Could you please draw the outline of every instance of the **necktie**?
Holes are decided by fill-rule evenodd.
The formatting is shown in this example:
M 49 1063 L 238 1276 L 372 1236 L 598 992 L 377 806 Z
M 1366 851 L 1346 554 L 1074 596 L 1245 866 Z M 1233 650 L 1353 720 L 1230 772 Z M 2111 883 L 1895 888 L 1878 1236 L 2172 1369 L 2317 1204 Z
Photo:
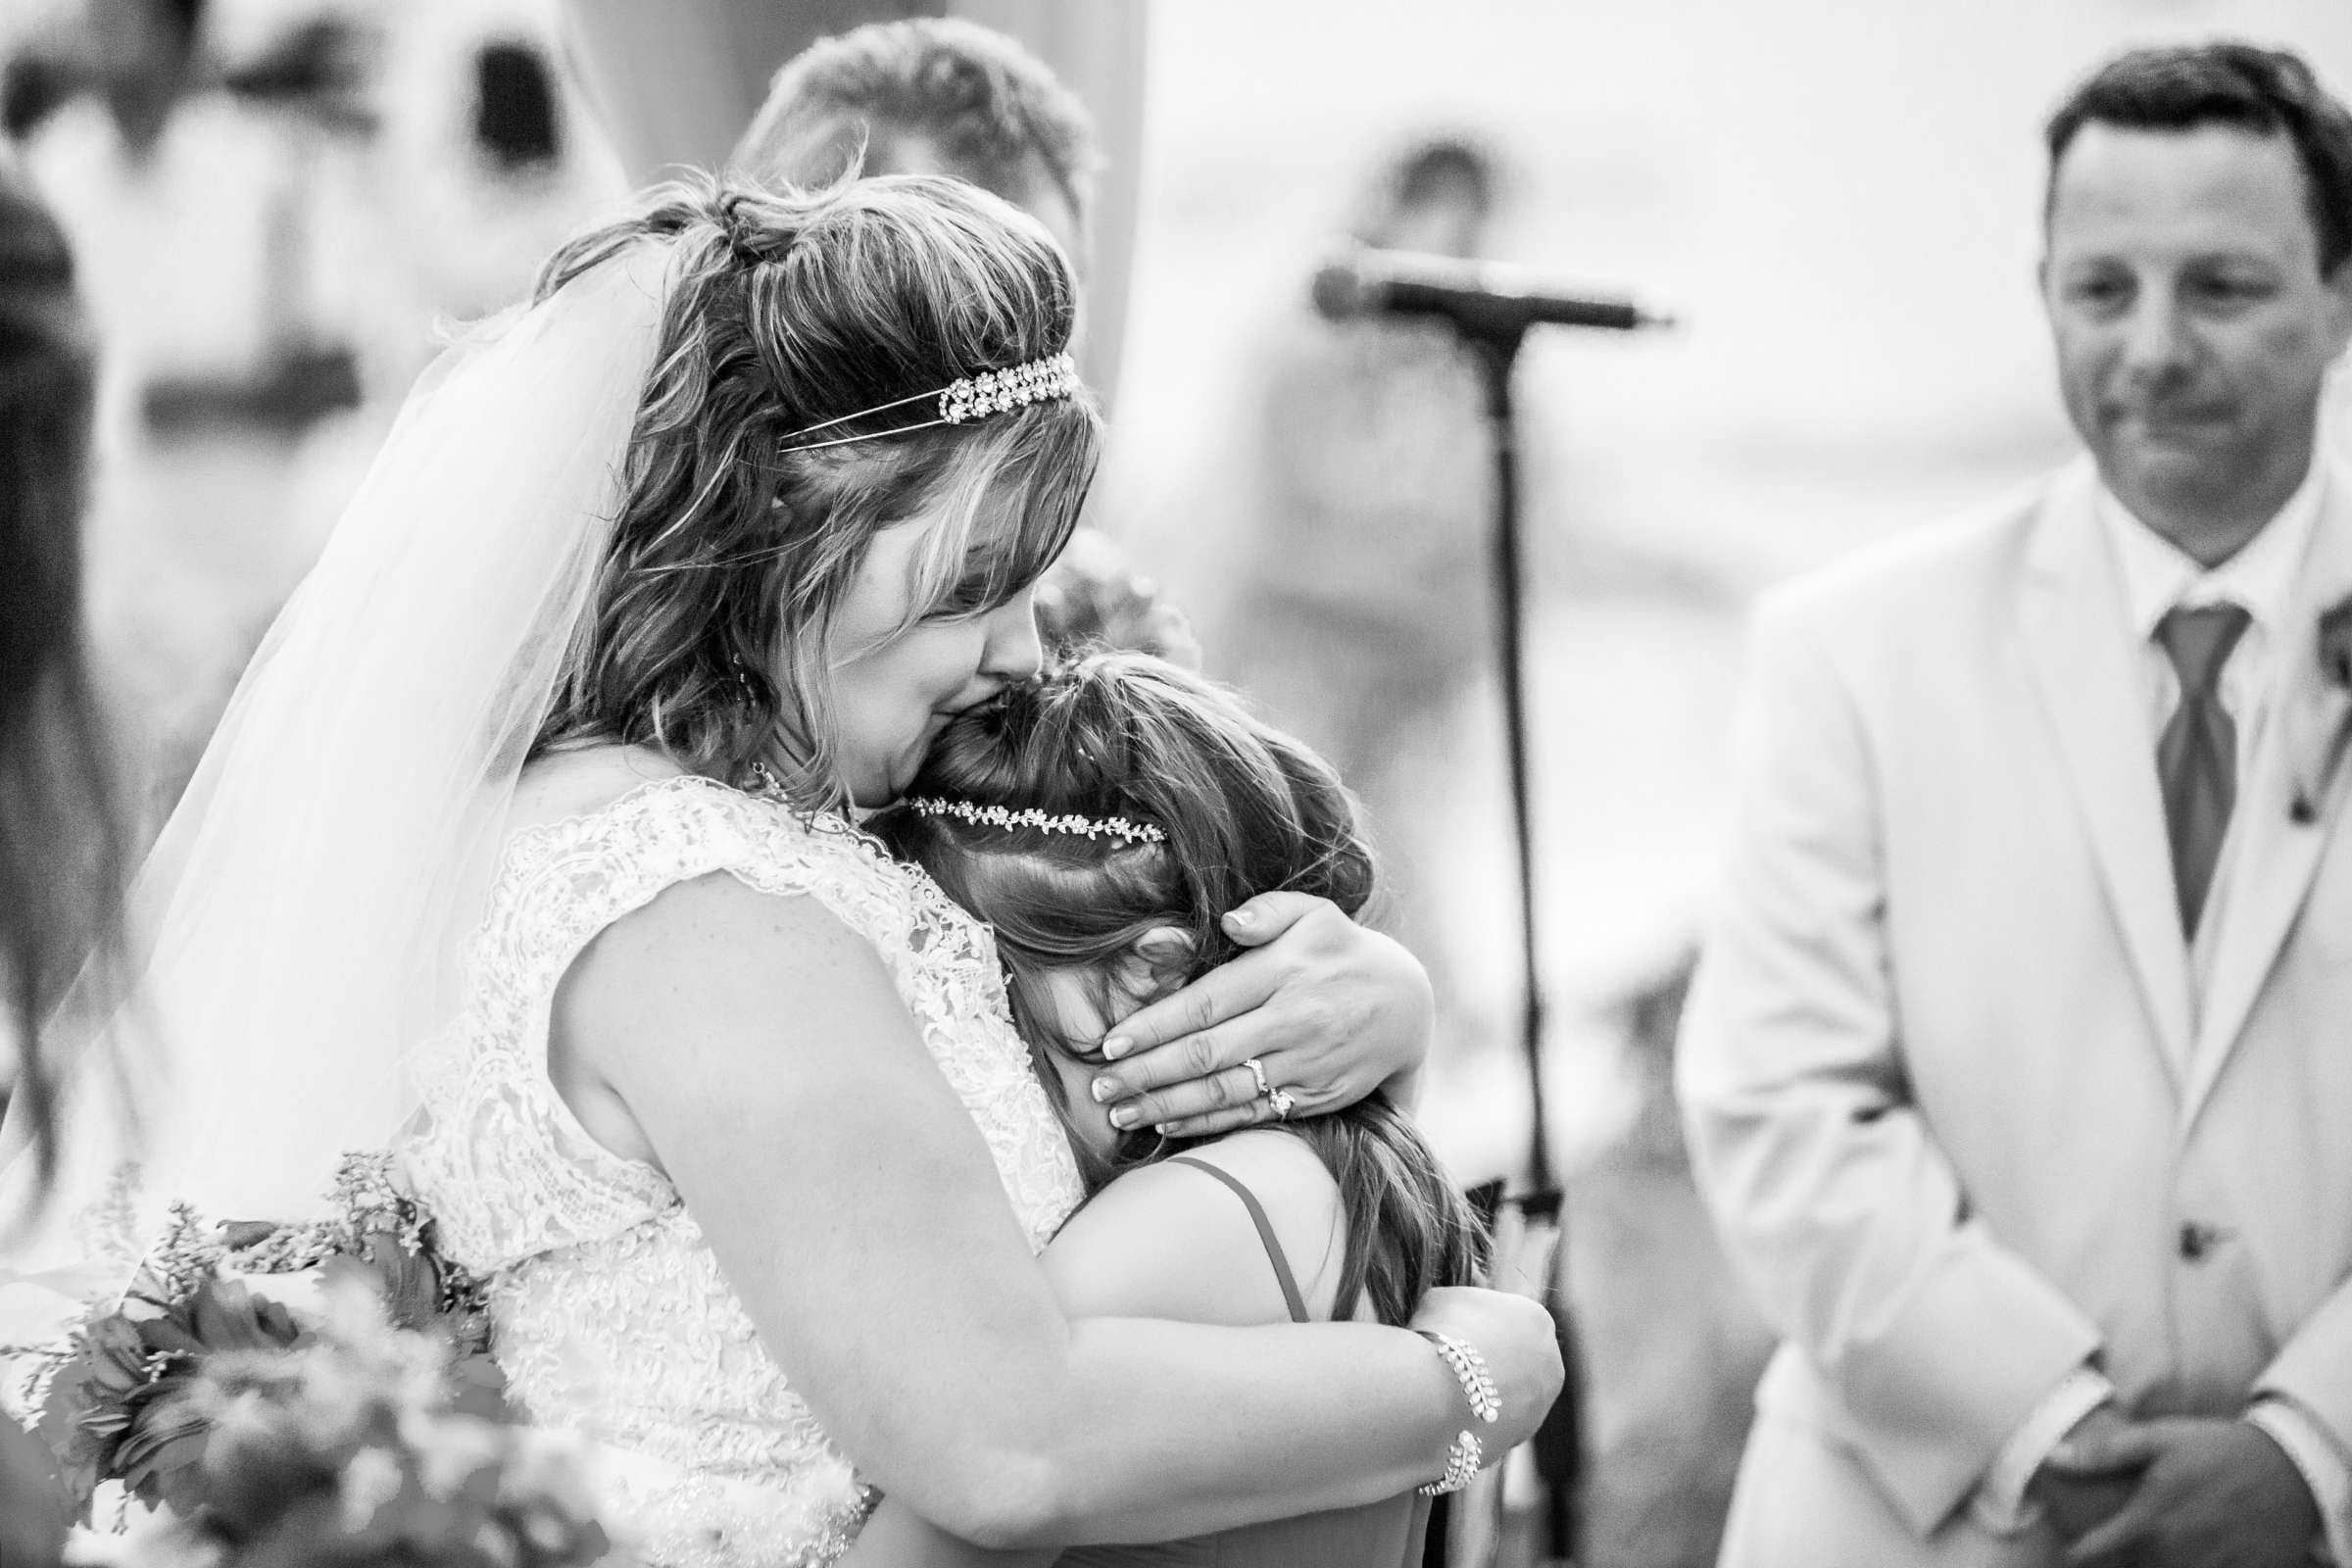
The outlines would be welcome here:
M 2236 726 L 2220 699 L 2220 676 L 2230 655 L 2251 621 L 2250 613 L 2240 606 L 2224 603 L 2194 609 L 2175 608 L 2159 621 L 2155 634 L 2180 678 L 2180 702 L 2158 741 L 2157 760 L 2182 932 L 2193 940 L 2234 802 Z

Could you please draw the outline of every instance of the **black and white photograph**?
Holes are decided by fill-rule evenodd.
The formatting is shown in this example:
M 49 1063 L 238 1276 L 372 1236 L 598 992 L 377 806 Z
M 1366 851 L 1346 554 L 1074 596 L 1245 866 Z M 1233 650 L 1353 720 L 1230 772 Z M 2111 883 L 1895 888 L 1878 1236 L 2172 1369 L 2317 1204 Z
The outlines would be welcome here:
M 2352 1568 L 2352 4 L 2295 0 L 0 0 L 0 1568 Z

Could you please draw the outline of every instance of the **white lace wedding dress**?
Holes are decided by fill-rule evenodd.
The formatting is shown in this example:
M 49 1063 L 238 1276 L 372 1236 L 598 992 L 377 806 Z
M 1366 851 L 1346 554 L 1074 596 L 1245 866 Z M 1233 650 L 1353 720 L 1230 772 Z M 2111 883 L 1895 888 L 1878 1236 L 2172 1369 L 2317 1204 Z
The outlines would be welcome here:
M 1061 1129 L 1009 1021 L 992 938 L 919 873 L 889 859 L 871 840 L 837 818 L 805 819 L 784 807 L 695 777 L 644 785 L 593 814 L 521 830 L 509 842 L 484 925 L 469 954 L 465 1010 L 416 1064 L 427 1119 L 404 1149 L 411 1179 L 438 1217 L 446 1250 L 491 1282 L 495 1352 L 527 1418 L 585 1436 L 606 1451 L 605 1474 L 619 1523 L 653 1564 L 764 1568 L 826 1564 L 847 1547 L 870 1506 L 870 1496 L 771 1358 L 676 1192 L 653 1168 L 618 1157 L 591 1139 L 552 1088 L 545 1065 L 552 994 L 572 960 L 601 929 L 681 880 L 723 871 L 765 893 L 811 896 L 877 949 L 940 1066 L 983 1132 L 1015 1211 L 1040 1249 L 1083 1196 Z

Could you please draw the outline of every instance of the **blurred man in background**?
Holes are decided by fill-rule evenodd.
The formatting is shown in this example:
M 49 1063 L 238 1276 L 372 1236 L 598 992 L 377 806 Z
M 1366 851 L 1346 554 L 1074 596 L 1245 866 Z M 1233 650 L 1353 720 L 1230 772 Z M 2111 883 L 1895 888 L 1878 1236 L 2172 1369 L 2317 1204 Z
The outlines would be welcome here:
M 1032 216 L 1061 245 L 1086 282 L 1097 173 L 1103 163 L 1088 109 L 1042 62 L 1005 35 L 953 18 L 875 23 L 818 42 L 785 64 L 729 162 L 753 178 L 803 185 L 824 184 L 846 174 L 939 173 L 978 184 Z M 1052 643 L 1102 641 L 1150 652 L 1197 668 L 1200 653 L 1185 618 L 1133 570 L 1120 548 L 1097 527 L 1082 528 L 1039 591 L 1041 625 Z
M 1768 598 L 1753 629 L 1740 808 L 1725 892 L 1688 1007 L 1679 1068 L 1697 1170 L 1735 1258 L 1785 1341 L 1764 1382 L 1724 1548 L 1736 1568 L 1939 1565 L 2295 1568 L 2322 1548 L 2352 1562 L 2352 839 L 2340 831 L 2352 709 L 2352 481 L 2318 454 L 2323 388 L 2352 335 L 2352 117 L 2291 54 L 2219 42 L 2127 54 L 2083 84 L 2049 122 L 2043 291 L 2067 410 L 2090 456 L 2030 494 Z
M 729 162 L 754 177 L 806 185 L 824 184 L 855 169 L 862 174 L 943 173 L 979 185 L 1036 217 L 1085 274 L 1089 221 L 1102 159 L 1089 111 L 1042 62 L 1005 35 L 952 18 L 872 24 L 816 43 L 784 65 Z
M 619 170 L 557 69 L 551 0 L 406 0 L 392 7 L 311 0 L 237 5 L 140 0 L 57 0 L 0 24 L 0 119 L 76 246 L 82 293 L 106 339 L 98 429 L 107 458 L 87 520 L 88 607 L 99 676 L 119 715 L 134 840 L 160 826 L 195 766 L 249 657 L 288 593 L 310 567 L 416 375 L 437 351 L 438 328 L 500 309 L 523 289 L 553 244 L 621 189 Z

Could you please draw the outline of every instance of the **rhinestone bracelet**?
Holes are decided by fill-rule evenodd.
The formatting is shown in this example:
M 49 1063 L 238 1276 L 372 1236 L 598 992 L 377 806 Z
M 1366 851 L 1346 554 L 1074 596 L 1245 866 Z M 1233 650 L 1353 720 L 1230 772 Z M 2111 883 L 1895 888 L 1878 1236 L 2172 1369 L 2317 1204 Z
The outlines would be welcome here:
M 1500 1398 L 1498 1390 L 1483 1356 L 1474 1347 L 1454 1336 L 1425 1330 L 1420 1332 L 1433 1346 L 1459 1383 L 1475 1418 L 1490 1425 L 1500 1419 Z M 1474 1479 L 1483 1465 L 1483 1445 L 1474 1432 L 1466 1429 L 1457 1434 L 1447 1451 L 1446 1468 L 1440 1479 L 1419 1489 L 1424 1495 L 1439 1495 L 1461 1491 Z
M 1483 1446 L 1474 1433 L 1466 1429 L 1457 1434 L 1449 1447 L 1445 1472 L 1438 1481 L 1421 1486 L 1418 1490 L 1421 1494 L 1433 1496 L 1456 1493 L 1470 1485 L 1483 1466 Z
M 1423 1330 L 1418 1332 L 1431 1342 L 1460 1383 L 1473 1414 L 1485 1423 L 1492 1424 L 1500 1419 L 1501 1403 L 1498 1389 L 1483 1356 L 1474 1347 L 1454 1336 Z

